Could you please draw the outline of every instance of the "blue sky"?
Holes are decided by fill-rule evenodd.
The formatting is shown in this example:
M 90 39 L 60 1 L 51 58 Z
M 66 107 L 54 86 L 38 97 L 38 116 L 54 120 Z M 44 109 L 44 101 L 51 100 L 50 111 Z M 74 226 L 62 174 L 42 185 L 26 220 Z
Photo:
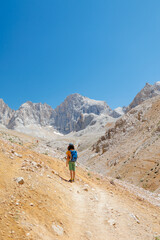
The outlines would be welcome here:
M 18 109 L 21 104 L 27 101 L 47 103 L 54 108 L 62 102 L 69 94 L 78 93 L 93 99 L 106 101 L 111 108 L 127 105 L 132 101 L 135 96 L 144 86 L 146 82 L 153 83 L 160 80 L 160 0 L 154 0 L 58 0 L 8 0 L 4 1 L 0 0 L 0 96 L 12 109 Z

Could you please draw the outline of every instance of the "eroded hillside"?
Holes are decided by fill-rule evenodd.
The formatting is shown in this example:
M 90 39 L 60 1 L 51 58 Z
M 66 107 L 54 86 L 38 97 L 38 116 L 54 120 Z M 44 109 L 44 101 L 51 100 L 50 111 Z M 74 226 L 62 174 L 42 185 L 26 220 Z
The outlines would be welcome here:
M 102 177 L 79 167 L 77 169 L 76 183 L 68 183 L 69 175 L 68 170 L 65 165 L 65 161 L 60 160 L 32 150 L 41 141 L 22 134 L 10 131 L 1 131 L 0 136 L 0 189 L 1 193 L 0 216 L 0 240 L 16 239 L 20 240 L 24 239 L 29 240 L 56 240 L 60 239 L 65 240 L 74 239 L 81 240 L 85 239 L 100 240 L 134 239 L 139 240 L 144 239 L 149 240 L 158 238 L 160 227 L 160 202 L 159 195 L 153 195 L 131 186 L 124 185 L 119 180 L 115 180 Z
M 160 167 L 160 98 L 159 96 L 148 100 L 129 111 L 129 112 L 115 122 L 98 141 L 93 146 L 92 151 L 88 151 L 88 153 L 86 156 L 85 151 L 82 155 L 82 161 L 87 163 L 90 168 L 101 173 L 109 175 L 118 179 L 126 180 L 134 184 L 150 190 L 160 192 L 160 173 L 159 175 Z

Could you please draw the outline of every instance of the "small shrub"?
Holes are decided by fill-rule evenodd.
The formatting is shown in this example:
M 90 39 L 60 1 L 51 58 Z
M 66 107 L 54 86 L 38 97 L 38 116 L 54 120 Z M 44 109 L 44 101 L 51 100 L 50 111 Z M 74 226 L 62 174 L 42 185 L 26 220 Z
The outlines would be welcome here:
M 116 176 L 116 179 L 121 179 L 121 176 L 117 175 L 119 176 Z
M 42 154 L 47 155 L 49 154 L 46 152 Z
M 96 149 L 96 153 L 100 152 L 100 148 L 97 144 Z
M 147 188 L 147 184 L 143 184 L 143 188 L 146 189 Z

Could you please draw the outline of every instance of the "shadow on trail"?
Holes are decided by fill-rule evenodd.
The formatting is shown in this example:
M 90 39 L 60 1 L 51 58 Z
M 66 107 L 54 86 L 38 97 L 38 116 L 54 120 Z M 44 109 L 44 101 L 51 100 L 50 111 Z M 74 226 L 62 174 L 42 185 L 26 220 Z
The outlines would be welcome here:
M 68 182 L 70 182 L 68 180 L 62 177 L 58 174 L 58 175 L 63 181 Z

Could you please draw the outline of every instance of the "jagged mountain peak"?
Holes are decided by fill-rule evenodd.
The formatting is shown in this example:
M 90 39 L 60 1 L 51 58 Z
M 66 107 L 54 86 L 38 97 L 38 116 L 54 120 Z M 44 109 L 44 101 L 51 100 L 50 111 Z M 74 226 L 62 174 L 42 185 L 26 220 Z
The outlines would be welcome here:
M 100 108 L 101 106 L 102 110 L 108 111 L 106 112 L 110 112 L 112 111 L 109 107 L 105 101 L 103 101 L 91 99 L 85 96 L 83 96 L 77 93 L 73 93 L 75 94 L 72 94 L 66 97 L 66 99 L 55 109 L 58 109 L 66 104 L 66 105 L 72 107 L 70 106 L 75 107 L 80 110 L 84 108 L 84 106 L 85 104 L 85 107 L 94 106 L 98 106 Z
M 78 131 L 83 129 L 90 124 L 95 122 L 93 118 L 93 114 L 96 116 L 102 114 L 109 115 L 113 112 L 112 111 L 109 107 L 106 102 L 94 100 L 76 93 L 68 96 L 67 97 L 55 110 L 55 125 L 57 129 L 58 130 L 65 134 L 74 131 Z M 85 117 L 83 119 L 82 115 L 84 115 L 85 113 Z
M 9 108 L 9 107 L 4 101 L 1 97 L 0 100 L 0 106 L 1 108 L 5 106 L 5 107 Z M 11 109 L 11 108 L 10 107 L 10 109 Z
M 4 102 L 2 98 L 0 98 L 0 103 L 3 103 L 1 102 L 5 103 Z
M 145 87 L 147 87 L 150 86 L 148 87 L 153 86 L 147 82 L 145 85 Z
M 10 119 L 13 115 L 15 111 L 10 108 L 3 100 L 4 99 L 0 99 L 0 124 L 7 126 L 8 123 Z
M 156 82 L 156 83 L 152 85 L 148 83 L 146 83 L 146 84 L 142 90 L 138 93 L 131 103 L 126 109 L 126 113 L 127 112 L 130 110 L 143 102 L 148 99 L 154 97 L 158 95 L 160 95 L 160 82 Z
M 156 89 L 156 91 L 160 91 L 160 81 L 157 81 L 154 85 L 154 86 Z
M 74 93 L 69 95 L 65 98 L 82 98 L 83 96 L 81 94 L 77 93 Z
M 47 107 L 51 108 L 51 106 L 45 103 L 40 103 L 42 102 L 38 103 L 34 103 L 30 101 L 28 101 L 24 103 L 19 107 L 21 108 L 34 107 L 38 106 L 43 107 Z
M 15 113 L 10 120 L 8 124 L 8 128 L 15 129 L 17 129 L 31 125 L 35 125 L 46 126 L 53 124 L 54 121 L 51 119 L 54 114 L 54 109 L 53 111 L 52 107 L 45 103 L 46 104 L 38 103 L 33 103 L 30 101 L 26 101 L 28 102 L 23 103 L 20 107 Z
M 30 101 L 23 103 L 17 111 L 14 111 L 14 114 L 9 114 L 9 117 L 7 118 L 7 122 L 5 122 L 6 116 L 4 120 L 0 122 L 9 128 L 17 130 L 22 131 L 28 127 L 43 126 L 43 127 L 50 126 L 62 133 L 65 134 L 69 133 L 73 131 L 79 131 L 85 128 L 90 125 L 94 125 L 98 120 L 97 116 L 101 116 L 105 119 L 112 119 L 112 115 L 113 111 L 110 108 L 105 101 L 97 101 L 81 95 L 78 93 L 74 93 L 68 96 L 67 96 L 65 100 L 58 106 L 54 109 L 46 103 L 42 104 L 43 103 L 34 103 Z M 7 109 L 7 106 L 4 106 L 3 109 Z M 3 116 L 4 110 L 1 110 Z M 2 101 L 2 105 L 4 105 L 3 100 Z M 110 115 L 110 118 L 106 117 Z
M 28 101 L 24 103 L 20 106 L 19 110 L 20 109 L 31 107 L 33 106 L 33 103 L 30 101 Z
M 160 85 L 160 81 L 158 81 L 154 84 L 156 85 Z

